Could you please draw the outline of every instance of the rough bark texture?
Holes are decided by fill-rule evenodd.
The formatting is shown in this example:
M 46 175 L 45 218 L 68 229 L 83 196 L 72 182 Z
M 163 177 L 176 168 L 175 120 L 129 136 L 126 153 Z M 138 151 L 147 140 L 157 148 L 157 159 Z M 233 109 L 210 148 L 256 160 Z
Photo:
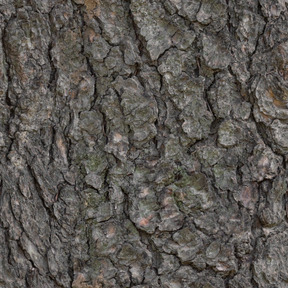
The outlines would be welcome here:
M 288 137 L 288 0 L 0 0 L 0 150 L 1 154 L 0 231 L 0 288 L 30 287 L 35 288 L 157 287 L 174 288 L 186 287 L 217 288 L 288 287 L 288 235 L 286 209 Z

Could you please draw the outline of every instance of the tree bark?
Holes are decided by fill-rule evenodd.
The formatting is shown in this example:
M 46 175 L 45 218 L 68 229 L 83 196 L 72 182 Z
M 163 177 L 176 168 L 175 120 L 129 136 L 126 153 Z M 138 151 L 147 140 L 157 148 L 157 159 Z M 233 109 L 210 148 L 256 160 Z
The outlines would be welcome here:
M 0 150 L 1 154 L 0 209 L 0 287 L 11 288 L 23 287 L 44 288 L 150 287 L 285 288 L 288 284 L 288 232 L 286 211 L 288 132 L 288 22 L 287 1 L 280 0 L 17 0 L 1 0 L 0 5 Z

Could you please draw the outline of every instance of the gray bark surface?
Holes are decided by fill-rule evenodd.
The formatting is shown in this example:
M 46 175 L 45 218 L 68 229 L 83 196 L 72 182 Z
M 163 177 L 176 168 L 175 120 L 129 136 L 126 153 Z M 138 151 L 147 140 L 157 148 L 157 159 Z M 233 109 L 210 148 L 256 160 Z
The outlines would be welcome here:
M 154 287 L 177 288 L 187 287 L 206 288 L 288 288 L 287 162 L 288 146 L 288 0 L 0 0 L 0 215 L 0 288 L 45 288 Z

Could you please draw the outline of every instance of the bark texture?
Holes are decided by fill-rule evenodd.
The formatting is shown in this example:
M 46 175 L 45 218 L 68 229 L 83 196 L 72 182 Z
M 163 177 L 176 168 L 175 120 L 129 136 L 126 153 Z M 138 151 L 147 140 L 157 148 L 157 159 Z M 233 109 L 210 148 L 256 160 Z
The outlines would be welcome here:
M 208 288 L 288 288 L 288 228 L 286 212 L 288 136 L 288 0 L 0 0 L 0 175 L 0 288 L 45 288 L 154 287 L 177 288 L 185 287 Z

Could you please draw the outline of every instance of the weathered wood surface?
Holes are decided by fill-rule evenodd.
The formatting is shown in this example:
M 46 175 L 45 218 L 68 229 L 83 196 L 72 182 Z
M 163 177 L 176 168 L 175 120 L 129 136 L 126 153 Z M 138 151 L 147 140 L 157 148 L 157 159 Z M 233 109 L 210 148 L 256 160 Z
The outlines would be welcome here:
M 286 211 L 288 135 L 288 0 L 24 0 L 0 0 L 0 175 L 0 288 L 49 288 L 62 287 L 87 288 L 108 287 L 223 288 L 288 288 L 288 235 Z

